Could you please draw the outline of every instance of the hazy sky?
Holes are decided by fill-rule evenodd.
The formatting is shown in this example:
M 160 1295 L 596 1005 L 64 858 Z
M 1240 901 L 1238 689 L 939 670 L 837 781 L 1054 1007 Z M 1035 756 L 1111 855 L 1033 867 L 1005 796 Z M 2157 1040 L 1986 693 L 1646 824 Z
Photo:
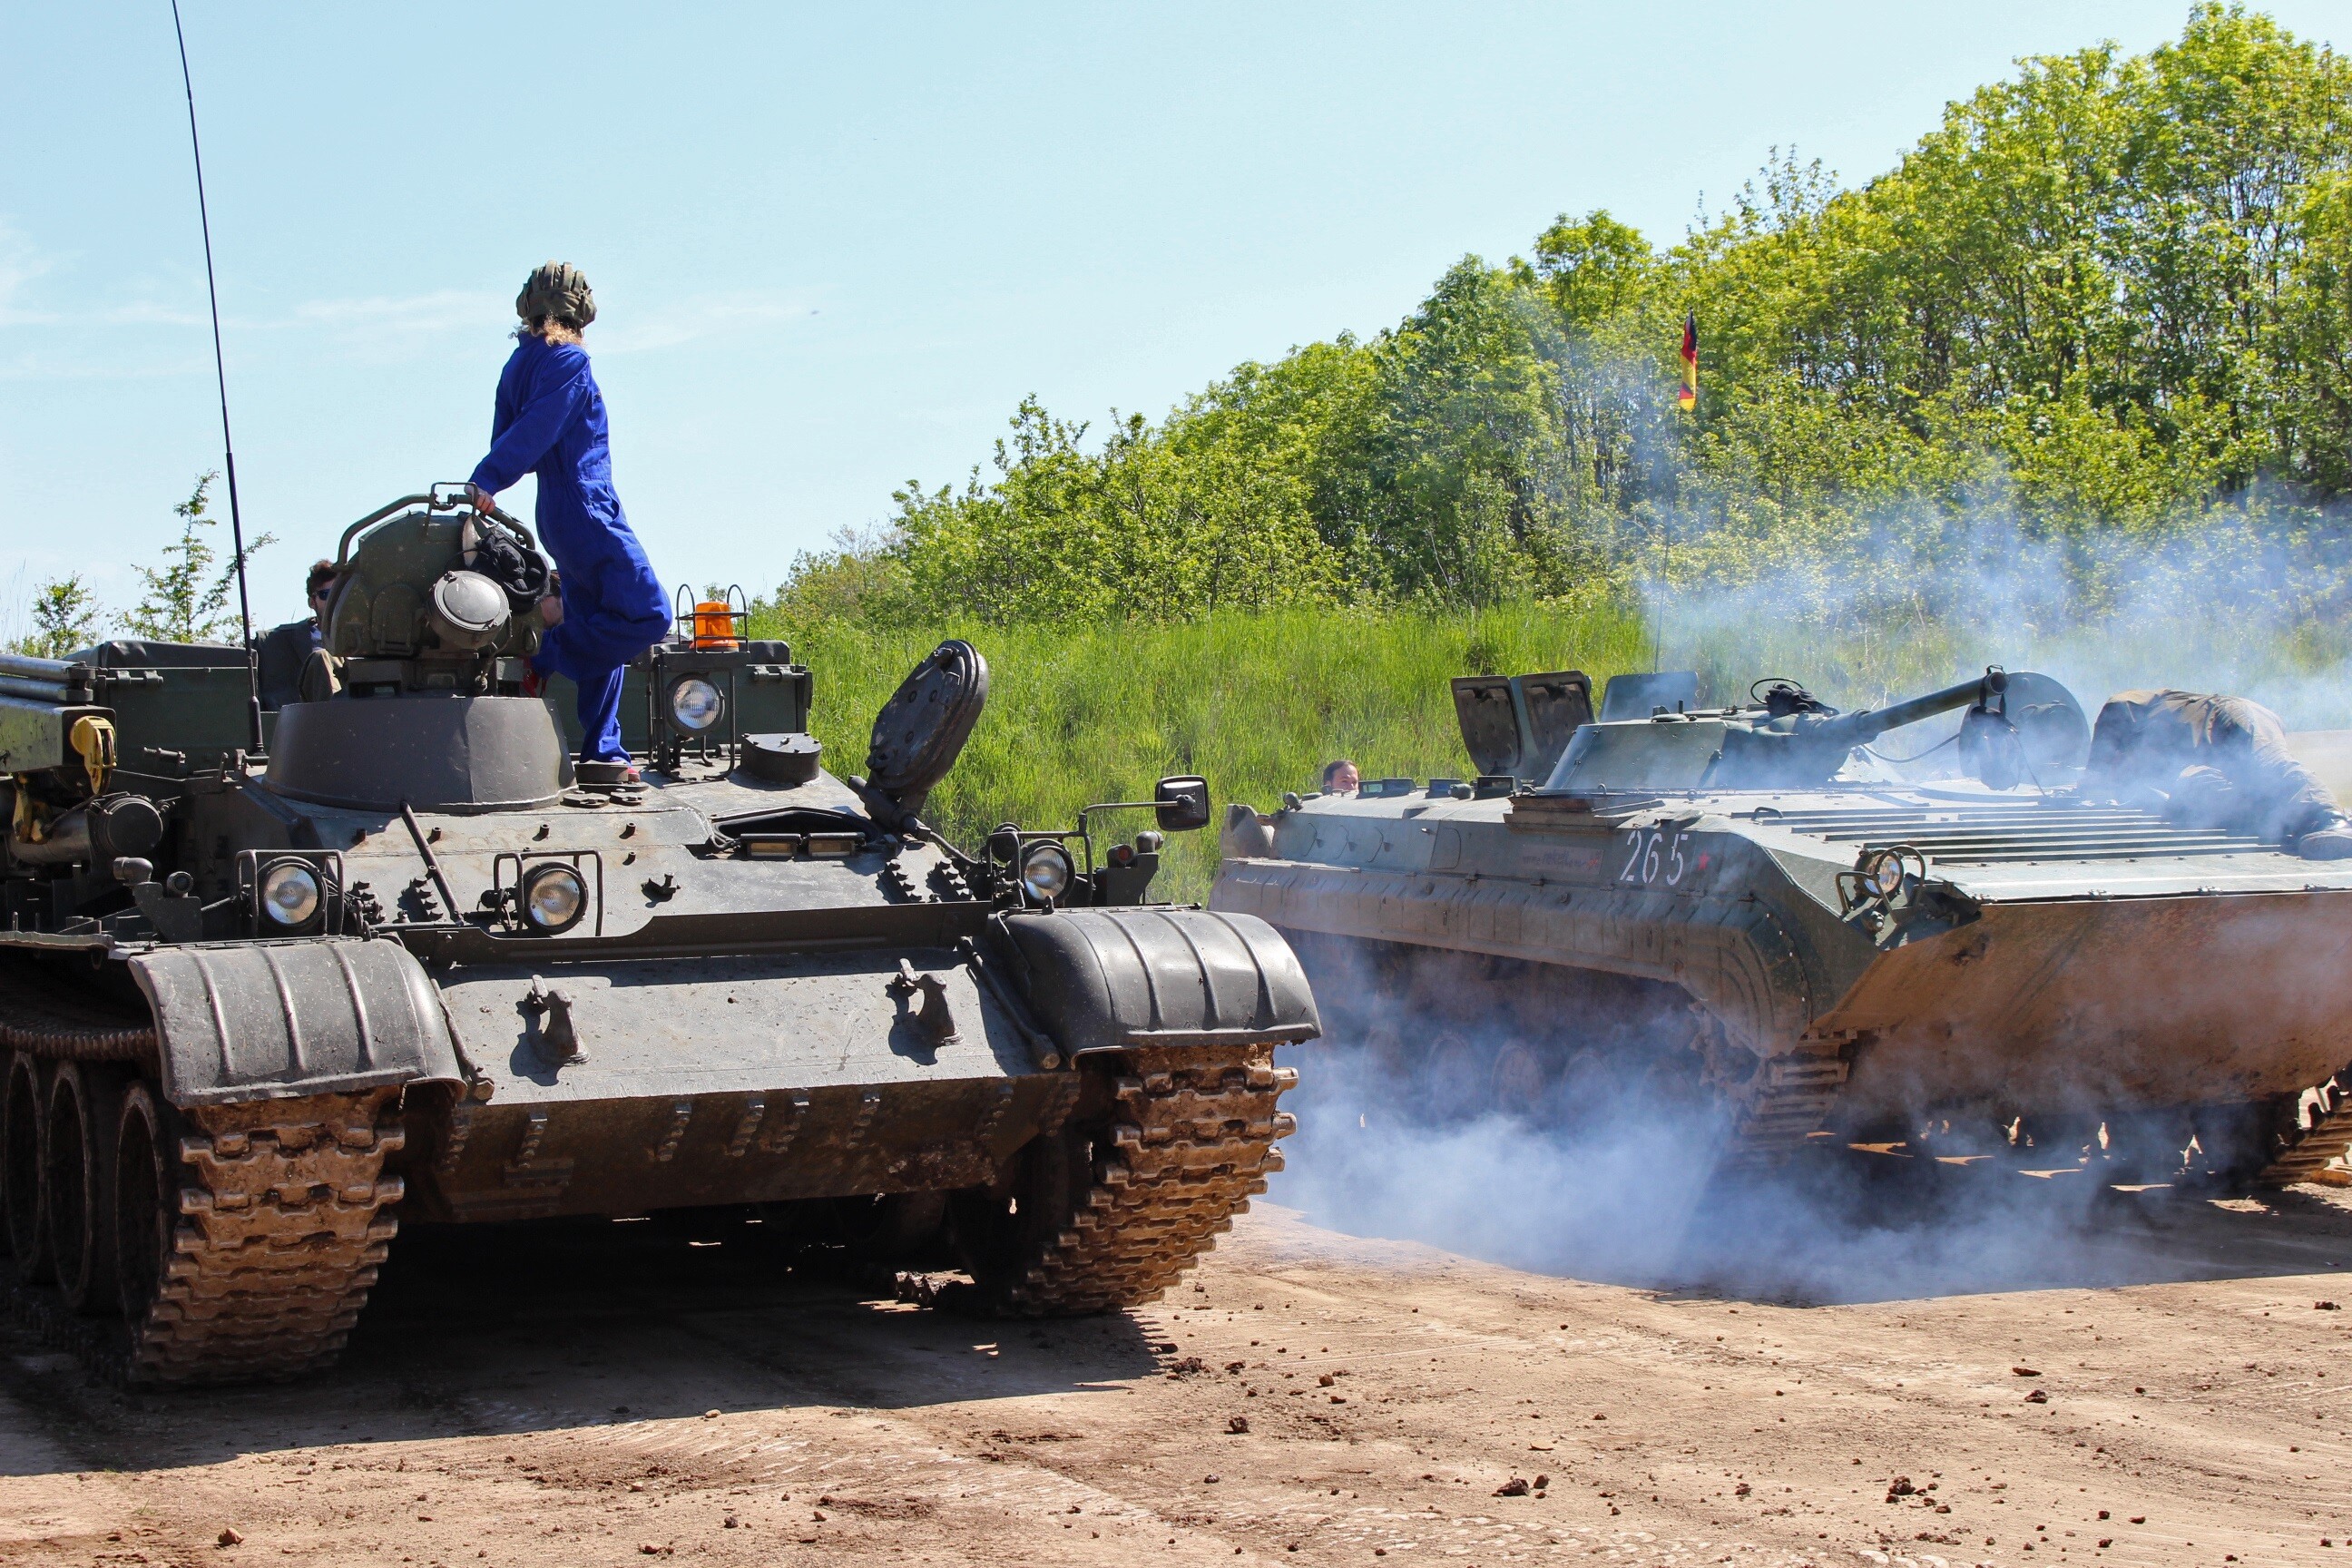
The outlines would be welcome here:
M 772 586 L 798 549 L 887 515 L 898 482 L 961 480 L 1030 391 L 1065 417 L 1162 410 L 1234 363 L 1349 329 L 1366 335 L 1398 321 L 1453 259 L 1521 252 L 1555 213 L 1604 206 L 1666 242 L 1786 144 L 1857 181 L 1885 168 L 1958 96 L 2007 73 L 2013 57 L 2114 39 L 2138 49 L 2179 32 L 2186 5 L 1974 0 L 1968 4 L 999 6 L 292 5 L 183 0 L 204 132 L 247 527 L 284 540 L 255 563 L 263 621 L 299 613 L 300 571 L 348 521 L 393 496 L 465 475 L 481 454 L 516 289 L 531 265 L 557 256 L 586 269 L 602 311 L 588 341 L 611 407 L 619 490 L 664 577 Z M 80 569 L 117 605 L 173 528 L 169 508 L 219 456 L 198 229 L 168 5 L 0 1 L 0 620 L 12 620 L 34 580 Z M 2294 0 L 2267 9 L 2307 37 L 2341 31 L 2342 5 Z

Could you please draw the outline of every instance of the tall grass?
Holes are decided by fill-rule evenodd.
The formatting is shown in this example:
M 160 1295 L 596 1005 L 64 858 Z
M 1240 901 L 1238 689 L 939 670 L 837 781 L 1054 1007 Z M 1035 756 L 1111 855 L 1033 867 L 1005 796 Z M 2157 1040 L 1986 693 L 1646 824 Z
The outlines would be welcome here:
M 1290 610 L 1160 626 L 1112 625 L 1073 630 L 955 625 L 883 629 L 841 621 L 798 627 L 762 615 L 753 635 L 784 638 L 814 674 L 814 729 L 835 773 L 863 773 L 872 720 L 908 670 L 944 637 L 967 637 L 990 660 L 992 690 L 986 710 L 955 770 L 934 795 L 926 816 L 967 846 L 1002 821 L 1059 827 L 1092 801 L 1148 798 L 1158 776 L 1193 772 L 1207 777 L 1219 809 L 1235 798 L 1269 809 L 1285 791 L 1312 789 L 1327 760 L 1352 757 L 1369 776 L 1464 774 L 1467 770 L 1446 683 L 1454 675 L 1583 668 L 1599 683 L 1618 669 L 1646 667 L 1649 647 L 1637 614 L 1613 604 L 1526 605 L 1459 613 Z M 1184 900 L 1203 899 L 1216 869 L 1215 828 L 1173 839 L 1157 892 Z M 1108 825 L 1118 837 L 1150 826 L 1140 812 Z

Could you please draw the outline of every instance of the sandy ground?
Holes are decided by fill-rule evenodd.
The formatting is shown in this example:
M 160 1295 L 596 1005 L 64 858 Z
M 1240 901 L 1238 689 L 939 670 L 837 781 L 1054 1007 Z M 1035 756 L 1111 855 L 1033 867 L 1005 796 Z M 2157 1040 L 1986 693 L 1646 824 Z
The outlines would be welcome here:
M 0 1343 L 0 1561 L 11 1563 L 623 1563 L 671 1555 L 716 1563 L 1499 1563 L 1578 1557 L 1678 1563 L 2352 1563 L 2352 1197 L 2305 1189 L 2231 1205 L 2163 1194 L 2114 1208 L 2074 1241 L 2100 1285 L 1901 1298 L 1812 1305 L 1543 1278 L 1402 1243 L 1346 1237 L 1261 1206 L 1172 1300 L 1129 1317 L 1044 1326 L 974 1323 L 872 1299 L 843 1282 L 774 1277 L 742 1240 L 703 1246 L 645 1225 L 405 1237 L 343 1368 L 312 1384 L 206 1395 L 118 1394 L 17 1333 Z

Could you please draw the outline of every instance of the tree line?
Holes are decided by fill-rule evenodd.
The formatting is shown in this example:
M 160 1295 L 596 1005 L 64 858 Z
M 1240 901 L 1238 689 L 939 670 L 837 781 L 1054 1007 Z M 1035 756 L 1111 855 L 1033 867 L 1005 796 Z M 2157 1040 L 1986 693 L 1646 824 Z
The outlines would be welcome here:
M 2336 505 L 2352 487 L 2352 64 L 2241 6 L 2200 5 L 2177 39 L 2136 57 L 2107 45 L 2021 60 L 2014 75 L 1955 103 L 1889 172 L 1849 188 L 1815 163 L 1780 152 L 1727 209 L 1665 247 L 1602 210 L 1560 218 L 1502 264 L 1465 256 L 1404 321 L 1366 341 L 1344 334 L 1235 369 L 1157 420 L 1117 416 L 1100 434 L 1024 399 L 992 457 L 960 485 L 903 487 L 887 523 L 799 558 L 772 604 L 788 616 L 896 621 L 1177 618 L 1293 605 L 1481 605 L 1619 591 L 1640 581 L 1755 580 L 1800 563 L 1943 550 L 1989 519 L 2095 576 L 2109 544 L 2206 541 L 2230 553 L 2283 552 L 2345 581 Z M 1676 406 L 1677 354 L 1686 314 L 1698 323 L 1702 387 L 1694 412 Z

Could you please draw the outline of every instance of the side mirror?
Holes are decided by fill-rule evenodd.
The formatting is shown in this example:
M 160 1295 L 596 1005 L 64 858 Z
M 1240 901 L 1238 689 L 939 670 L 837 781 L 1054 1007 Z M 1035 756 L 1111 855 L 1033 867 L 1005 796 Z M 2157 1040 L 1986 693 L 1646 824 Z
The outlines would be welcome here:
M 1158 784 L 1155 794 L 1156 817 L 1160 831 L 1171 833 L 1197 830 L 1208 825 L 1212 813 L 1209 787 L 1202 777 L 1180 775 L 1163 778 Z

